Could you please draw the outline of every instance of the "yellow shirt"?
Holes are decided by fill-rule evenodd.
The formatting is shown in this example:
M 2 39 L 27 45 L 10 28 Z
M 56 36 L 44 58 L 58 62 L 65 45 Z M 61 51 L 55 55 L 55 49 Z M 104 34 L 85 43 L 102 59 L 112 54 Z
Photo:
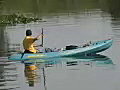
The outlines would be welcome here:
M 29 50 L 31 52 L 36 53 L 37 51 L 34 47 L 34 41 L 38 39 L 36 38 L 31 37 L 33 36 L 26 36 L 24 40 L 23 41 L 23 46 L 25 50 Z

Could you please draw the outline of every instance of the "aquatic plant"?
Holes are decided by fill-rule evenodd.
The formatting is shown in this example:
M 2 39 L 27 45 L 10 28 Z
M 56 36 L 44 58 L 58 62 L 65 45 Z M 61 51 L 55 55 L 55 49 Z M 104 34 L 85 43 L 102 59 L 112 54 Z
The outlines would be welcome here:
M 9 15 L 0 15 L 0 25 L 11 25 L 22 24 L 26 24 L 28 23 L 41 21 L 43 20 L 38 18 L 32 17 L 28 17 L 22 14 L 13 14 Z

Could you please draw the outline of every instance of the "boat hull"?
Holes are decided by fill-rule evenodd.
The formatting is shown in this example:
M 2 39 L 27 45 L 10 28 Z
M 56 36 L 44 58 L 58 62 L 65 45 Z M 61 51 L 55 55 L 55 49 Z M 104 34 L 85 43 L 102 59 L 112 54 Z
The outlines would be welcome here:
M 68 50 L 56 52 L 51 52 L 43 53 L 31 54 L 27 53 L 23 54 L 23 58 L 21 53 L 11 55 L 11 56 L 7 58 L 10 60 L 28 60 L 39 59 L 43 59 L 56 58 L 61 57 L 76 56 L 84 56 L 90 54 L 95 54 L 103 51 L 109 48 L 110 47 L 111 47 L 113 40 L 109 39 L 110 40 L 105 40 L 94 42 L 90 45 L 85 47 L 81 47 L 76 49 Z

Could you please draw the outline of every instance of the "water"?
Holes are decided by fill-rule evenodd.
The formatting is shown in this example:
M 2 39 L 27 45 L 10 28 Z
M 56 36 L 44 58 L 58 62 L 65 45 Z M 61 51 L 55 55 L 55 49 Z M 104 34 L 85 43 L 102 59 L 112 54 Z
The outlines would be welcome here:
M 0 90 L 40 90 L 38 89 L 45 90 L 79 90 L 77 89 L 86 90 L 119 90 L 120 88 L 119 84 L 120 74 L 120 54 L 119 56 L 120 50 L 119 44 L 120 38 L 120 26 L 119 2 L 118 0 L 112 1 L 114 0 L 100 0 L 102 1 L 96 0 L 63 0 L 65 1 L 54 0 L 48 1 L 50 0 L 41 1 L 43 0 L 24 0 L 26 1 L 20 0 L 1 0 L 0 2 L 1 6 L 0 15 L 10 15 L 15 13 L 19 13 L 24 15 L 28 17 L 34 17 L 41 18 L 42 22 L 33 22 L 26 24 L 20 23 L 16 25 L 0 25 L 0 41 L 1 39 L 0 46 Z M 12 62 L 7 59 L 8 56 L 14 53 L 23 51 L 22 42 L 25 36 L 26 29 L 31 29 L 33 32 L 33 36 L 40 35 L 42 27 L 44 30 L 44 47 L 55 48 L 62 48 L 68 45 L 80 45 L 90 41 L 105 40 L 103 39 L 113 38 L 114 41 L 112 47 L 105 51 L 101 52 L 99 56 L 92 57 L 62 58 L 57 59 L 53 59 L 49 62 L 43 62 L 42 60 L 38 60 L 34 61 L 36 63 L 37 69 L 34 71 L 27 70 L 24 64 L 18 61 Z M 41 40 L 37 40 L 36 44 L 41 44 Z

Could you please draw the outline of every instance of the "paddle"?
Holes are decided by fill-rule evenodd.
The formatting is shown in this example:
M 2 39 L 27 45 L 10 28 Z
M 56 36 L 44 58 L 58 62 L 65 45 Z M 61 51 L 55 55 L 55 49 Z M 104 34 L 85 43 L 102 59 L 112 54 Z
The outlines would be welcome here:
M 41 36 L 42 34 L 41 40 L 41 44 L 39 45 L 33 46 L 36 47 L 41 47 L 39 46 L 43 47 L 43 27 L 42 29 Z
M 43 27 L 42 29 L 42 33 L 40 34 L 42 34 L 41 45 L 43 48 Z
M 21 60 L 22 59 L 25 53 L 23 52 L 21 56 Z M 24 63 L 24 60 L 22 60 L 21 63 Z

